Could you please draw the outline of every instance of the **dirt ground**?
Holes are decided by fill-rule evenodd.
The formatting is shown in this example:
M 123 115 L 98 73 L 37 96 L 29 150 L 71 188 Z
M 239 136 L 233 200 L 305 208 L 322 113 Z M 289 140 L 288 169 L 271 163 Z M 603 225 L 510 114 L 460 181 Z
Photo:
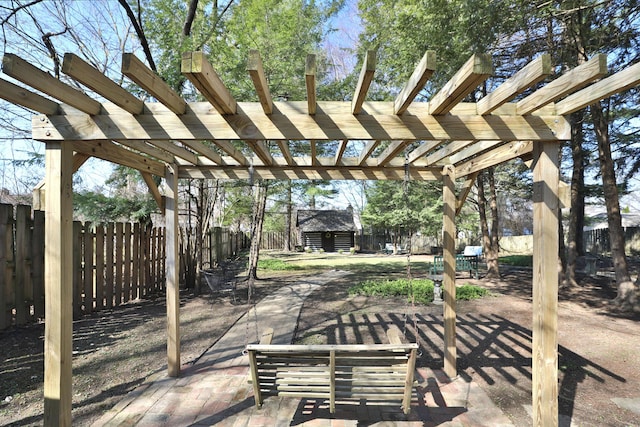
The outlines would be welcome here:
M 560 425 L 599 426 L 640 426 L 639 415 L 617 406 L 611 398 L 640 398 L 640 319 L 617 316 L 605 302 L 615 296 L 615 289 L 606 277 L 585 277 L 579 290 L 562 292 L 560 297 L 559 330 L 559 358 Z M 491 282 L 459 276 L 458 283 L 477 283 L 490 289 L 493 295 L 477 301 L 459 303 L 457 328 L 458 370 L 460 376 L 477 382 L 517 426 L 532 425 L 528 409 L 531 403 L 531 271 L 524 269 L 503 269 L 503 280 Z M 73 425 L 89 425 L 153 374 L 164 374 L 166 368 L 165 299 L 161 296 L 154 300 L 139 301 L 120 308 L 95 314 L 74 322 Z M 313 293 L 306 302 L 299 319 L 296 341 L 308 343 L 339 342 L 385 342 L 384 330 L 394 323 L 409 340 L 414 340 L 416 326 L 421 349 L 420 366 L 442 367 L 442 305 L 414 306 L 400 299 L 386 300 L 374 297 L 349 297 L 346 291 L 349 286 L 365 277 L 399 274 L 367 268 L 368 274 L 360 270 Z M 23 426 L 41 425 L 43 406 L 43 324 L 0 332 L 0 425 Z M 247 309 L 246 285 L 241 285 L 235 301 L 228 295 L 183 295 L 181 303 L 182 364 L 194 363 Z M 260 299 L 278 287 L 296 280 L 296 274 L 287 273 L 259 281 L 254 299 Z

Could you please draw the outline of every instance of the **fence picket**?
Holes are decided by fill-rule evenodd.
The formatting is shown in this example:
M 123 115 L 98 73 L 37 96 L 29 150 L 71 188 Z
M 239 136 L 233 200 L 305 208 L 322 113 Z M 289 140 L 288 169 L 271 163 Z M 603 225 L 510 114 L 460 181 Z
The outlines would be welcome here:
M 33 297 L 33 302 L 34 320 L 44 319 L 44 316 L 44 238 L 45 216 L 44 211 L 33 211 L 33 217 L 32 260 L 32 275 Z M 73 242 L 78 242 L 75 237 Z M 80 283 L 79 280 L 73 283 Z
M 13 218 L 13 207 L 9 205 L 0 204 L 0 278 L 4 285 L 0 287 L 0 329 L 3 329 L 11 325 L 12 296 L 13 276 L 13 249 L 12 245 L 13 239 L 13 228 L 12 224 Z
M 122 302 L 127 303 L 131 298 L 131 223 L 126 223 L 124 226 L 123 246 L 124 250 L 124 254 L 123 269 L 124 269 L 123 276 L 124 285 L 123 288 L 123 297 Z
M 93 241 L 93 234 L 91 230 L 91 223 L 85 221 L 83 231 L 83 282 L 84 286 L 83 301 L 83 313 L 91 313 L 94 308 L 94 280 Z
M 31 269 L 29 256 L 27 250 L 30 244 L 29 238 L 30 220 L 30 206 L 22 205 L 16 206 L 15 257 L 15 271 L 14 294 L 15 319 L 16 325 L 21 326 L 26 324 L 30 317 L 31 282 Z
M 123 288 L 122 284 L 123 274 L 123 223 L 116 223 L 114 235 L 115 243 L 115 264 L 114 289 L 115 301 L 114 300 L 115 307 L 121 305 L 123 298 Z
M 75 318 L 106 308 L 111 308 L 132 300 L 145 297 L 163 289 L 166 274 L 165 229 L 161 227 L 149 227 L 128 223 L 112 223 L 94 226 L 91 222 L 76 222 L 70 237 L 73 247 L 72 267 L 73 271 L 73 314 Z M 34 211 L 32 217 L 30 206 L 13 206 L 0 203 L 0 330 L 13 325 L 21 325 L 44 318 L 44 243 L 45 215 L 43 211 Z M 243 233 L 230 233 L 228 229 L 215 228 L 204 242 L 203 252 L 216 260 L 221 261 L 247 246 L 248 242 Z M 206 243 L 219 243 L 214 248 Z
M 106 308 L 113 308 L 114 304 L 114 291 L 115 287 L 114 280 L 114 270 L 115 266 L 114 259 L 114 223 L 108 223 L 105 227 L 106 234 L 105 241 L 105 290 Z

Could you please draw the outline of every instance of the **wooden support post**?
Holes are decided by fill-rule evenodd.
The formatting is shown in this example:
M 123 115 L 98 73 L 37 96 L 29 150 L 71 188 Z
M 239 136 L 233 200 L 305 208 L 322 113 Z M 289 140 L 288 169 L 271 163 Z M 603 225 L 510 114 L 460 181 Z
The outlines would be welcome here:
M 179 276 L 178 207 L 178 170 L 177 166 L 167 168 L 166 180 L 168 188 L 165 207 L 166 239 L 166 292 L 167 314 L 167 337 L 168 375 L 172 377 L 177 377 L 180 372 L 180 341 L 179 318 Z
M 457 376 L 456 360 L 457 356 L 456 345 L 456 306 L 455 269 L 456 262 L 455 257 L 455 209 L 456 205 L 454 168 L 451 166 L 446 166 L 443 171 L 443 262 L 444 268 L 443 275 L 444 313 L 444 372 L 449 378 L 453 378 Z
M 534 238 L 533 257 L 533 295 L 532 390 L 533 426 L 558 426 L 558 356 L 557 349 L 558 293 L 558 281 L 557 262 L 559 246 L 558 227 L 558 199 L 559 177 L 558 156 L 559 144 L 550 142 L 538 142 L 534 144 L 533 189 L 533 234 Z
M 73 152 L 69 143 L 52 142 L 46 144 L 45 163 L 46 200 L 45 253 L 45 323 L 44 354 L 44 426 L 71 426 L 72 394 L 72 283 L 73 276 L 72 253 L 72 182 L 73 171 L 72 166 Z

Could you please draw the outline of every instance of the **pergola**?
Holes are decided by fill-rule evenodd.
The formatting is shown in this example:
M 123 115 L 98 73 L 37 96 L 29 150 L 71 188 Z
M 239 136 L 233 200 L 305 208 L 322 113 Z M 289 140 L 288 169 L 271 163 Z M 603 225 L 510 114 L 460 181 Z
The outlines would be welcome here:
M 456 377 L 455 218 L 480 171 L 517 157 L 530 159 L 534 178 L 533 337 L 532 355 L 534 425 L 556 426 L 558 422 L 557 332 L 559 175 L 558 144 L 571 138 L 567 115 L 640 83 L 640 63 L 608 77 L 605 55 L 599 55 L 544 85 L 539 84 L 553 72 L 549 55 L 541 55 L 476 103 L 461 102 L 493 73 L 490 55 L 475 53 L 429 102 L 413 102 L 436 68 L 435 52 L 427 51 L 394 102 L 370 102 L 365 99 L 375 71 L 375 52 L 367 52 L 351 102 L 317 100 L 315 55 L 306 57 L 306 102 L 279 102 L 272 98 L 259 53 L 251 51 L 246 65 L 260 102 L 237 102 L 201 51 L 183 54 L 181 70 L 207 101 L 187 103 L 133 54 L 123 54 L 122 73 L 150 95 L 148 103 L 140 100 L 74 54 L 65 54 L 62 72 L 99 96 L 100 101 L 53 77 L 14 54 L 3 56 L 3 72 L 46 96 L 0 78 L 0 97 L 36 112 L 32 120 L 33 138 L 46 144 L 45 201 L 46 218 L 45 283 L 45 425 L 71 425 L 72 389 L 72 239 L 72 174 L 91 156 L 139 170 L 166 214 L 166 282 L 168 376 L 180 375 L 180 338 L 178 264 L 178 178 L 246 179 L 251 174 L 264 179 L 403 180 L 407 169 L 411 180 L 439 180 L 443 181 L 444 319 L 444 372 L 450 377 Z M 288 148 L 290 140 L 307 142 L 311 156 L 298 156 Z M 316 147 L 324 141 L 331 141 L 338 147 L 332 157 L 318 157 Z M 356 158 L 344 156 L 350 141 L 367 142 Z M 164 200 L 152 178 L 152 174 L 167 179 Z M 457 195 L 455 180 L 465 180 Z M 239 150 L 235 141 L 242 143 L 247 149 Z M 379 145 L 385 149 L 373 155 Z

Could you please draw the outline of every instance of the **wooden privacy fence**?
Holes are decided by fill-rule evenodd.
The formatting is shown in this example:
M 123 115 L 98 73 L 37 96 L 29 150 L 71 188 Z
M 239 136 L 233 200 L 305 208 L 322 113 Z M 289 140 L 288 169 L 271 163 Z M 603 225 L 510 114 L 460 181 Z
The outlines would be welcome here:
M 69 237 L 73 243 L 73 309 L 74 317 L 104 309 L 108 309 L 162 290 L 165 285 L 165 233 L 163 228 L 155 228 L 129 223 L 111 223 L 103 225 L 95 225 L 89 222 L 73 222 L 73 234 Z M 12 325 L 22 325 L 44 318 L 44 211 L 34 211 L 32 215 L 30 206 L 0 204 L 0 331 Z

